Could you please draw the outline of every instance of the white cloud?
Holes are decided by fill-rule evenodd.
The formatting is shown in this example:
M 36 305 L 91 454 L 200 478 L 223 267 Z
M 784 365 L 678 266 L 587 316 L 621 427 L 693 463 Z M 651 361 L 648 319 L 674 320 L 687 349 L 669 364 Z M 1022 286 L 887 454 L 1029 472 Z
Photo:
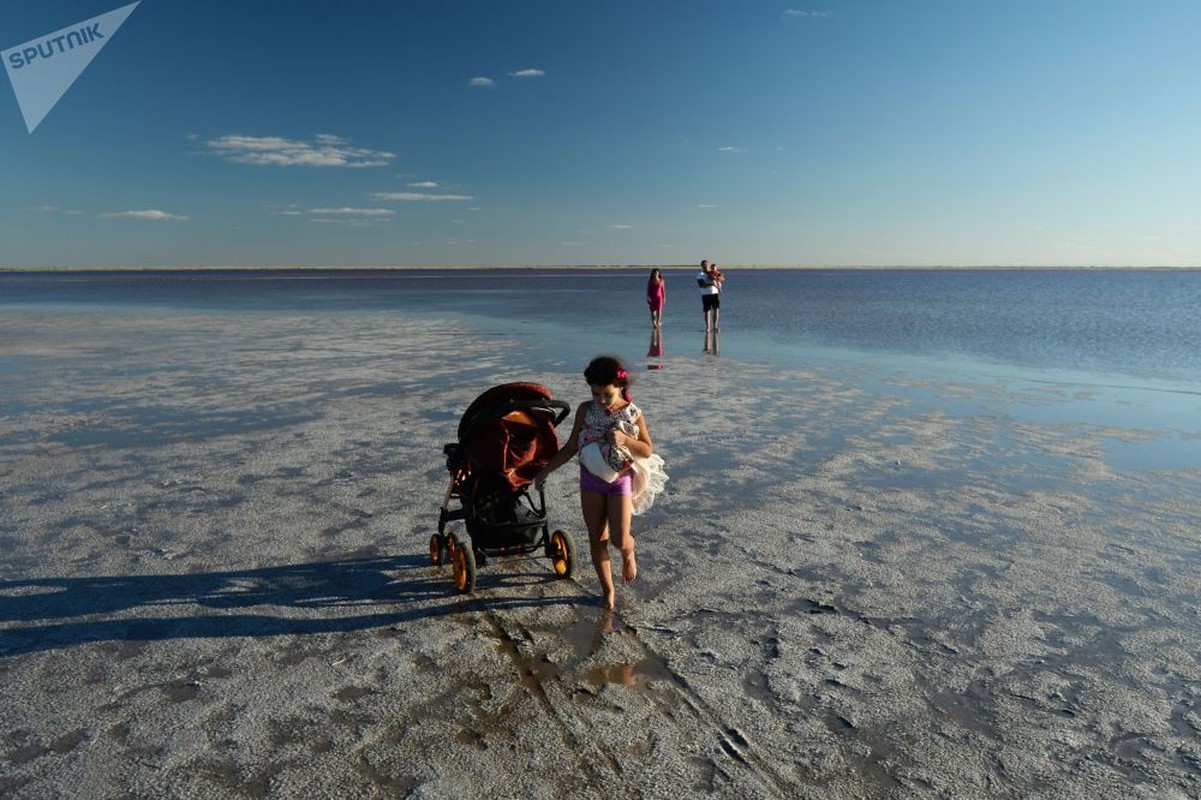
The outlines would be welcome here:
M 82 211 L 71 209 L 65 209 L 59 206 L 51 205 L 43 205 L 29 208 L 28 210 L 36 213 L 55 214 L 64 214 L 72 216 L 82 215 Z
M 385 166 L 396 157 L 394 153 L 351 147 L 345 139 L 329 134 L 319 134 L 312 142 L 272 136 L 262 137 L 239 135 L 228 135 L 205 142 L 210 149 L 230 162 L 255 165 L 339 167 L 356 168 Z
M 698 203 L 696 207 L 703 209 L 707 209 L 716 208 L 716 205 L 714 204 Z
M 379 192 L 371 195 L 375 199 L 383 201 L 424 202 L 465 201 L 473 200 L 473 196 L 467 195 L 445 194 L 433 194 L 413 192 Z
M 635 226 L 627 224 L 617 223 L 619 224 L 612 224 L 607 226 L 608 229 L 613 230 L 626 230 L 631 229 Z
M 377 219 L 370 219 L 339 217 L 315 217 L 310 219 L 311 223 L 337 225 L 345 227 L 362 228 L 376 227 L 387 220 Z
M 508 73 L 510 77 L 519 78 L 529 78 L 545 76 L 545 71 L 538 69 L 528 68 L 530 69 L 523 69 Z
M 740 146 L 724 146 L 718 148 L 719 151 L 725 153 L 739 153 L 746 152 L 744 148 Z
M 289 216 L 307 216 L 310 223 L 360 228 L 377 227 L 389 223 L 396 214 L 395 210 L 384 208 L 344 207 L 331 207 L 311 208 L 299 212 L 294 206 L 281 214 Z
M 179 221 L 188 220 L 187 216 L 173 214 L 159 210 L 151 209 L 146 210 L 130 210 L 122 212 L 109 212 L 99 215 L 103 218 L 110 219 L 129 219 L 159 221 Z
M 473 87 L 493 87 L 497 84 L 493 79 L 486 77 L 474 77 L 469 80 L 469 85 Z
M 827 18 L 832 15 L 832 11 L 816 11 L 797 9 L 787 9 L 784 13 L 784 17 L 793 19 L 806 18 Z
M 431 189 L 440 187 L 438 183 L 431 181 L 422 181 L 405 184 L 410 188 Z
M 311 209 L 307 212 L 311 214 L 345 216 L 374 217 L 383 217 L 394 216 L 396 212 L 390 209 L 378 208 L 366 208 L 342 207 L 340 208 L 321 208 Z

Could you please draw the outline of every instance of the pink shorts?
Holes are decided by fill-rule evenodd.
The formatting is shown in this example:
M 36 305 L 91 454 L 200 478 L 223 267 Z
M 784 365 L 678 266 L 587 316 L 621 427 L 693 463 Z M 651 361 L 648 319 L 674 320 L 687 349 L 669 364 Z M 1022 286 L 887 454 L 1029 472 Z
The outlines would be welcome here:
M 613 482 L 608 483 L 595 476 L 581 466 L 580 471 L 580 489 L 595 492 L 605 496 L 632 496 L 632 478 L 629 470 L 622 471 Z

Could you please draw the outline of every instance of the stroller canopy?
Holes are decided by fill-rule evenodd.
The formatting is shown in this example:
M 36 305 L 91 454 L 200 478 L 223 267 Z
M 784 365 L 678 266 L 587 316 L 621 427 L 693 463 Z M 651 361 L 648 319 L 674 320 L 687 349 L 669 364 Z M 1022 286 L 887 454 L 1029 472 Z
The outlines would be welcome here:
M 514 492 L 526 487 L 559 449 L 556 427 L 570 413 L 570 405 L 554 398 L 546 387 L 532 383 L 510 383 L 492 387 L 474 400 L 461 418 L 458 429 L 460 470 L 465 466 L 477 476 L 490 475 L 503 479 Z

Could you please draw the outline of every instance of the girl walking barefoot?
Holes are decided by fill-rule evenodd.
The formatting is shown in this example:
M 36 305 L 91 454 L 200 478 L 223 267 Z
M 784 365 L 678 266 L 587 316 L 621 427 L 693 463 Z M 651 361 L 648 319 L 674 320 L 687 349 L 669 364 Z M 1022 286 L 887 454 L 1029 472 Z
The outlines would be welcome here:
M 662 490 L 666 476 L 662 469 L 663 460 L 653 452 L 653 446 L 644 415 L 629 399 L 630 376 L 621 361 L 613 356 L 599 356 L 590 362 L 584 373 L 593 398 L 578 406 L 572 430 L 563 446 L 535 478 L 535 486 L 542 490 L 548 475 L 578 454 L 580 463 L 580 491 L 582 515 L 589 533 L 592 560 L 600 583 L 604 608 L 613 609 L 615 605 L 615 588 L 608 545 L 612 544 L 621 552 L 623 582 L 628 583 L 636 578 L 638 570 L 635 554 L 635 540 L 631 532 L 631 515 L 649 507 L 655 495 Z

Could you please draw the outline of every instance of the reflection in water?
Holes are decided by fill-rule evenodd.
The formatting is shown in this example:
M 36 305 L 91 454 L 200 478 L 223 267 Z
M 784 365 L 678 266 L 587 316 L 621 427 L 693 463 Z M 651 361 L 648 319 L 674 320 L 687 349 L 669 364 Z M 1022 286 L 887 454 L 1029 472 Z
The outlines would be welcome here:
M 662 358 L 664 355 L 662 340 L 662 329 L 658 327 L 652 327 L 649 345 L 647 355 L 648 358 Z M 646 368 L 654 370 L 663 369 L 662 363 L 648 363 Z
M 586 675 L 587 683 L 598 688 L 609 684 L 634 685 L 634 664 L 626 663 L 600 666 L 589 669 Z M 614 613 L 610 610 L 604 610 L 598 618 L 593 633 L 589 655 L 596 655 L 602 648 L 605 635 L 613 632 Z
M 589 655 L 594 655 L 599 652 L 603 644 L 605 634 L 613 632 L 614 612 L 609 609 L 604 609 L 601 613 L 596 621 L 590 646 Z
M 649 348 L 647 353 L 648 357 L 663 357 L 662 336 L 662 328 L 652 328 L 651 332 Z
M 719 355 L 719 331 L 716 327 L 711 330 L 706 328 L 704 343 L 703 352 L 715 355 Z
M 590 685 L 597 687 L 614 684 L 618 684 L 632 687 L 635 683 L 635 674 L 636 664 L 628 663 L 603 666 L 591 669 L 587 675 L 587 680 Z
M 672 675 L 665 662 L 654 654 L 648 652 L 638 661 L 602 665 L 591 668 L 585 674 L 585 681 L 593 687 L 600 688 L 610 685 L 619 685 L 629 687 L 645 686 L 649 682 L 655 679 L 670 680 Z M 601 652 L 606 635 L 614 633 L 614 612 L 605 610 L 601 613 L 594 627 L 588 655 L 595 656 Z M 634 636 L 632 629 L 624 628 L 617 631 L 620 635 Z

